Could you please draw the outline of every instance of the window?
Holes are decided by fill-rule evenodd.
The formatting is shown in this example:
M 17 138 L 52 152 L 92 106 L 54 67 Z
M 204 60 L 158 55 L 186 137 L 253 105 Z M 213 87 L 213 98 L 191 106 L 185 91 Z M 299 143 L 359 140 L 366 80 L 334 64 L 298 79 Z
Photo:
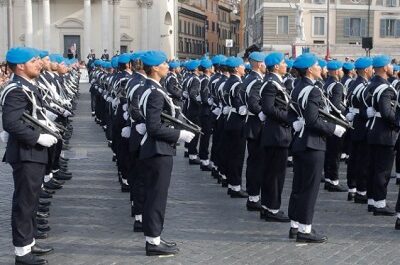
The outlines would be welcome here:
M 188 22 L 184 21 L 184 32 L 186 35 L 187 31 L 187 23 Z
M 397 5 L 397 0 L 386 0 L 386 6 L 389 7 L 396 7 Z
M 278 16 L 277 21 L 277 32 L 278 36 L 280 33 L 281 35 L 286 34 L 287 36 L 288 32 L 288 16 Z
M 313 3 L 316 4 L 326 4 L 326 0 L 313 0 Z
M 183 32 L 182 31 L 182 21 L 180 20 L 179 19 L 178 28 L 179 33 Z
M 395 34 L 400 30 L 396 30 L 396 28 L 399 28 L 399 23 L 394 19 L 381 19 L 381 27 L 380 29 L 381 37 L 398 37 L 399 35 L 400 34 Z
M 212 22 L 212 31 L 215 32 L 215 22 Z
M 313 35 L 316 36 L 324 36 L 325 34 L 325 17 L 314 17 L 313 28 Z
M 359 18 L 350 18 L 350 36 L 361 36 L 361 19 Z
M 363 37 L 367 36 L 367 19 L 363 18 L 344 18 L 344 37 Z

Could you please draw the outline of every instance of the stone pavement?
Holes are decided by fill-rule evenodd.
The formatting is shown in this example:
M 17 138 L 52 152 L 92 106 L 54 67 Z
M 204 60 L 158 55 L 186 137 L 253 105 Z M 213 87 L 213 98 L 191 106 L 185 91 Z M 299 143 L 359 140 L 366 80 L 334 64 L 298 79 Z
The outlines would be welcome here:
M 146 257 L 144 250 L 144 238 L 142 234 L 132 232 L 133 221 L 130 215 L 130 206 L 128 193 L 120 193 L 115 164 L 111 160 L 111 152 L 106 144 L 103 131 L 92 119 L 89 108 L 90 104 L 87 85 L 82 85 L 82 93 L 74 121 L 74 135 L 70 143 L 73 152 L 69 167 L 74 176 L 54 197 L 52 201 L 50 223 L 52 229 L 49 239 L 42 242 L 51 245 L 55 248 L 55 252 L 47 257 L 50 264 L 102 264 L 106 265 L 115 264 L 400 264 L 400 231 L 394 231 L 394 217 L 376 217 L 366 212 L 366 206 L 357 205 L 346 201 L 347 193 L 328 193 L 321 188 L 316 209 L 314 227 L 319 231 L 326 233 L 330 239 L 327 243 L 314 245 L 298 244 L 288 239 L 288 224 L 267 223 L 259 219 L 258 214 L 253 212 L 246 212 L 244 199 L 231 199 L 226 194 L 226 189 L 222 189 L 208 173 L 201 172 L 196 166 L 189 166 L 183 155 L 183 149 L 179 148 L 175 161 L 169 196 L 165 225 L 164 238 L 178 241 L 181 253 L 174 257 Z M 13 264 L 13 249 L 11 245 L 10 212 L 13 184 L 9 165 L 0 164 L 0 264 Z M 290 168 L 284 189 L 282 210 L 286 211 L 291 185 L 292 172 Z M 392 180 L 389 186 L 388 201 L 394 206 L 398 190 Z M 341 179 L 345 184 L 345 165 L 341 170 Z M 0 155 L 4 154 L 4 144 L 0 144 Z

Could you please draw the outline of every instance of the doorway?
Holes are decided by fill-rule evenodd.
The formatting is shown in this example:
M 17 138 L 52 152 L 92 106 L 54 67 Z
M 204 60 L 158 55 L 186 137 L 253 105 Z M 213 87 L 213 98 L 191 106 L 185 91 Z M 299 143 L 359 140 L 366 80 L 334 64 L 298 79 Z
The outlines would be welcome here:
M 81 57 L 81 49 L 80 36 L 78 35 L 64 35 L 64 57 L 71 58 L 69 59 L 75 58 L 80 59 Z

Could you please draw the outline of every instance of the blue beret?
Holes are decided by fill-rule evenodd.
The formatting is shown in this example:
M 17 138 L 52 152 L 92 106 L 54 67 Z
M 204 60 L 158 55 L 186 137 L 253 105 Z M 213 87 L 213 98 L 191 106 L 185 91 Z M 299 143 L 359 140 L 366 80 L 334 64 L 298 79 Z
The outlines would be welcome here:
M 317 63 L 318 63 L 318 59 L 314 54 L 310 53 L 305 53 L 296 58 L 296 59 L 293 66 L 295 68 L 301 69 L 305 69 L 309 68 Z
M 327 65 L 328 70 L 337 70 L 343 67 L 343 63 L 340 61 L 336 60 L 332 60 L 328 62 Z
M 43 57 L 49 56 L 49 52 L 44 50 L 40 51 L 39 54 L 40 58 L 45 58 Z
M 142 61 L 145 65 L 150 66 L 157 66 L 163 63 L 167 60 L 167 57 L 165 53 L 161 51 L 148 51 L 142 55 Z
M 121 64 L 125 64 L 129 63 L 130 59 L 131 59 L 131 55 L 127 53 L 125 53 L 120 55 L 119 55 L 118 59 L 118 63 Z
M 393 65 L 393 70 L 395 71 L 399 71 L 400 70 L 400 66 L 398 65 Z
M 141 59 L 142 55 L 146 52 L 140 51 L 136 52 L 135 52 L 131 54 L 131 60 L 136 60 Z
M 64 60 L 63 56 L 59 54 L 50 54 L 49 57 L 51 62 L 62 63 Z
M 223 55 L 217 55 L 212 58 L 212 63 L 215 65 L 222 64 L 220 63 L 226 60 L 226 57 Z
M 103 67 L 108 69 L 112 68 L 112 66 L 111 62 L 105 62 L 103 66 Z
M 13 64 L 23 64 L 38 56 L 37 52 L 34 49 L 26 47 L 15 47 L 17 48 L 12 48 L 7 52 L 6 57 L 6 61 Z
M 200 61 L 198 60 L 193 60 L 189 61 L 186 65 L 186 66 L 189 71 L 193 71 L 194 70 L 200 66 Z
M 257 62 L 264 62 L 265 58 L 266 57 L 264 53 L 260 52 L 253 52 L 249 55 L 249 59 L 250 59 Z
M 369 67 L 372 66 L 373 61 L 372 58 L 368 57 L 362 57 L 358 58 L 355 62 L 355 68 L 358 69 L 364 69 Z
M 102 60 L 98 59 L 94 61 L 95 66 L 102 66 Z
M 176 60 L 172 61 L 169 63 L 169 67 L 173 69 L 180 67 L 180 62 L 178 61 L 174 61 Z
M 244 62 L 242 58 L 232 56 L 228 58 L 227 58 L 226 62 L 226 66 L 234 68 L 239 67 L 241 65 L 245 66 L 244 65 Z
M 204 68 L 207 69 L 211 68 L 213 64 L 211 60 L 209 59 L 203 59 L 200 61 L 200 65 Z
M 265 59 L 265 63 L 267 67 L 270 67 L 276 65 L 280 63 L 284 60 L 284 54 L 279 52 L 275 52 L 268 54 L 266 58 Z
M 350 71 L 351 69 L 352 71 L 355 67 L 353 63 L 351 62 L 346 62 L 343 64 L 343 68 Z
M 294 60 L 290 59 L 286 59 L 285 61 L 287 65 L 288 68 L 292 68 L 294 63 Z
M 247 70 L 251 70 L 252 68 L 250 63 L 246 63 L 245 66 L 246 71 Z
M 327 63 L 326 60 L 322 59 L 318 59 L 318 63 L 321 68 L 327 67 Z
M 385 55 L 378 55 L 373 58 L 373 66 L 374 68 L 378 68 L 383 67 L 391 63 L 391 58 L 389 56 Z
M 118 69 L 118 64 L 119 56 L 116 56 L 112 58 L 111 61 L 111 66 L 116 69 L 117 67 Z

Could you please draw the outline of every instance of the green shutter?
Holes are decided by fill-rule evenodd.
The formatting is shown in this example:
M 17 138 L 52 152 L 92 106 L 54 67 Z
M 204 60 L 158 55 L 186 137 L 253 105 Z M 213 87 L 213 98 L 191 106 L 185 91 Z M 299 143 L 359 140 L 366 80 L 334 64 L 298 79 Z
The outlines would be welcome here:
M 386 37 L 385 33 L 386 29 L 385 31 L 386 27 L 386 19 L 381 19 L 380 22 L 380 37 Z
M 361 37 L 366 37 L 367 35 L 368 26 L 367 19 L 363 18 L 361 19 L 360 28 L 360 33 Z
M 350 18 L 344 18 L 344 34 L 343 32 L 344 37 L 350 37 Z

